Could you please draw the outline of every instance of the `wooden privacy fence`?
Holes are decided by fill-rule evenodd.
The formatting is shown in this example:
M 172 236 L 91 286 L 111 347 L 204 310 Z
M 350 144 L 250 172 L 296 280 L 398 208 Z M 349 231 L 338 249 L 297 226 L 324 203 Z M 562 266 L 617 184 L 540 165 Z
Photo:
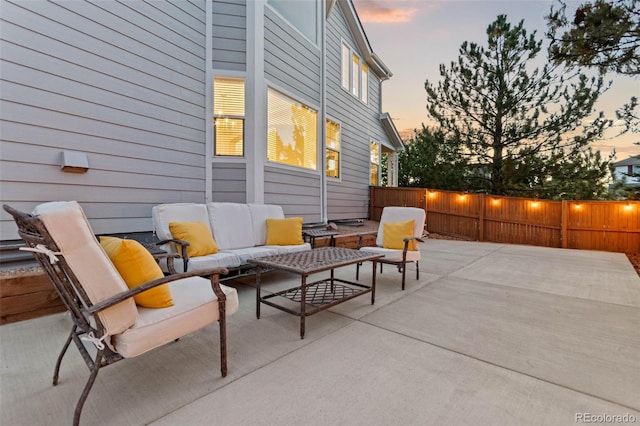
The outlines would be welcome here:
M 467 239 L 492 242 L 619 252 L 640 252 L 640 201 L 557 201 L 463 193 L 430 189 L 377 187 L 371 186 L 370 191 L 370 202 L 369 215 L 371 220 L 379 220 L 384 206 L 411 206 L 425 209 L 427 216 L 427 230 L 431 232 L 462 237 Z

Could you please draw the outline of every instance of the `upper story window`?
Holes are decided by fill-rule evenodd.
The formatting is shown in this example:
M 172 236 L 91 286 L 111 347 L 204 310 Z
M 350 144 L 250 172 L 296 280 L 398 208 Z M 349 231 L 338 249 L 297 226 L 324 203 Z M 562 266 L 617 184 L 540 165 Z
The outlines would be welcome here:
M 318 14 L 320 2 L 316 0 L 268 0 L 268 4 L 312 42 L 317 45 L 318 43 Z
M 340 178 L 340 124 L 328 119 L 326 121 L 326 177 Z
M 356 54 L 352 54 L 352 74 L 351 78 L 352 82 L 351 87 L 351 92 L 354 96 L 359 97 L 360 81 L 360 59 Z
M 244 156 L 244 127 L 245 105 L 245 87 L 244 80 L 232 78 L 216 77 L 214 80 L 214 95 L 213 99 L 214 123 L 214 156 Z
M 317 111 L 281 93 L 269 88 L 267 98 L 267 125 L 268 129 L 267 142 L 267 157 L 269 161 L 310 169 L 317 170 Z
M 364 103 L 368 103 L 368 77 L 369 69 L 367 65 L 363 63 L 361 69 L 361 94 L 360 98 Z
M 342 42 L 342 58 L 341 62 L 342 76 L 342 87 L 348 91 L 350 90 L 350 59 L 351 51 L 348 45 Z
M 374 141 L 370 141 L 370 185 L 379 185 L 380 165 L 380 157 L 381 159 L 380 150 L 380 144 Z
M 353 49 L 347 44 L 342 41 L 341 48 L 341 77 L 342 87 L 363 102 L 367 104 L 368 98 L 369 68 Z

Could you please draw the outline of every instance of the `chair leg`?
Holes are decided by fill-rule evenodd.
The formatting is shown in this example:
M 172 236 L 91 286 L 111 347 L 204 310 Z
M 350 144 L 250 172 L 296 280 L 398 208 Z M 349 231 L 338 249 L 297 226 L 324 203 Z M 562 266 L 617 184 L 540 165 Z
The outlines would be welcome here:
M 405 283 L 406 267 L 406 263 L 405 261 L 402 265 L 402 289 L 404 292 L 405 288 Z
M 356 280 L 359 280 L 359 270 L 361 263 L 357 263 L 356 266 Z
M 416 278 L 418 281 L 419 277 L 419 261 L 415 261 L 416 267 Z
M 79 399 L 75 409 L 73 422 L 73 426 L 78 426 L 82 409 L 84 404 L 95 381 L 102 362 L 102 358 L 105 351 L 105 349 L 100 349 L 97 353 L 91 373 L 83 391 Z
M 226 377 L 227 373 L 227 358 L 226 335 L 226 301 L 219 301 L 219 314 L 220 316 L 219 321 L 220 341 L 220 345 L 221 371 L 222 377 Z
M 56 386 L 58 383 L 59 371 L 61 364 L 63 358 L 73 338 L 73 336 L 76 332 L 77 326 L 74 325 L 72 328 L 70 333 L 58 357 L 54 371 L 53 380 L 53 386 Z

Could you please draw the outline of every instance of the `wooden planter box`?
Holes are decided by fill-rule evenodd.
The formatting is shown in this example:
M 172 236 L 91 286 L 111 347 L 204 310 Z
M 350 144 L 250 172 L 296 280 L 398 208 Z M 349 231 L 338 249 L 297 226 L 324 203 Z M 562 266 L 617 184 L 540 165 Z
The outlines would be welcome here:
M 66 309 L 50 281 L 38 267 L 25 272 L 9 273 L 0 275 L 0 324 L 5 324 L 65 311 Z

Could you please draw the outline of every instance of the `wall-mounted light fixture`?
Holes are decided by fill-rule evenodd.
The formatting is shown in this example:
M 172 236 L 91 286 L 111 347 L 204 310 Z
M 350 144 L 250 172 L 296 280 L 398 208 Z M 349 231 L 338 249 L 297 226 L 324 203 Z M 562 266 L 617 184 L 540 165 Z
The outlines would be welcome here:
M 76 173 L 85 173 L 89 170 L 89 165 L 87 155 L 84 153 L 72 151 L 61 151 L 61 169 L 63 172 Z

